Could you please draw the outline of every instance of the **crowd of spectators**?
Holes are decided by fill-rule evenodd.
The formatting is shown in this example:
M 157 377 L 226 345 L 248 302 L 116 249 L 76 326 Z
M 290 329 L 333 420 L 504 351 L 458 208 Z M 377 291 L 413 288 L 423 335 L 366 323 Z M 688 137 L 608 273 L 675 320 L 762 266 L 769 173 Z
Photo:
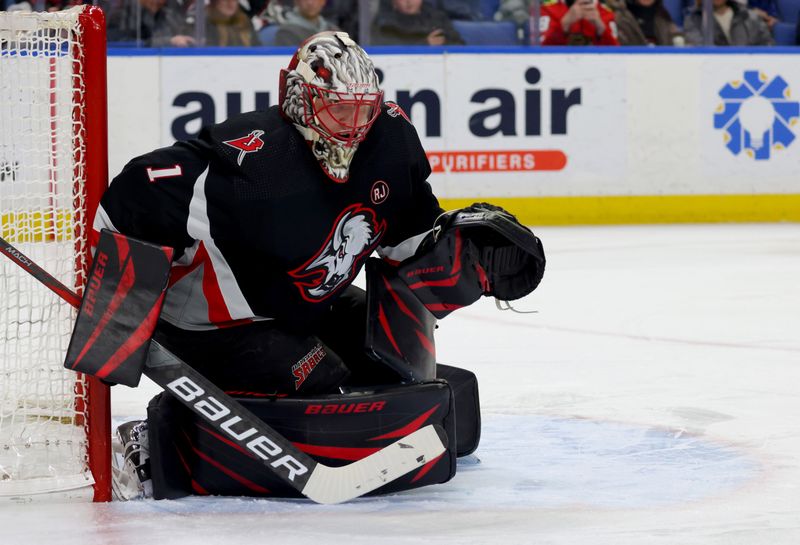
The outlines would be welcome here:
M 540 23 L 541 41 L 543 45 L 619 45 L 617 26 L 615 19 L 614 12 L 604 4 L 593 0 L 545 0 L 541 7 Z
M 452 45 L 473 43 L 463 35 L 463 22 L 512 25 L 517 30 L 511 36 L 514 43 L 531 44 L 538 39 L 541 45 L 675 46 L 704 44 L 702 0 L 539 0 L 539 13 L 533 13 L 532 0 L 201 0 L 147 0 L 95 0 L 107 12 L 108 38 L 110 43 L 159 47 L 297 45 L 313 34 L 327 30 L 343 30 L 358 38 L 367 37 L 370 45 Z M 712 43 L 719 46 L 772 46 L 780 28 L 782 44 L 793 41 L 800 46 L 800 0 L 790 13 L 782 13 L 776 0 L 712 0 Z M 58 10 L 83 2 L 76 0 L 0 0 L 6 10 Z M 360 29 L 360 21 L 370 21 L 368 29 Z M 787 40 L 787 26 L 794 34 Z
M 623 0 L 607 0 L 608 5 L 614 13 L 618 32 L 619 42 L 623 45 L 647 46 L 645 45 L 664 46 L 669 45 L 680 46 L 685 44 L 683 34 L 663 4 L 663 0 L 634 0 L 630 2 Z
M 454 27 L 449 15 L 444 11 L 436 8 L 420 0 L 391 0 L 378 11 L 371 28 L 371 43 L 378 45 L 440 45 L 463 44 L 463 40 Z
M 767 45 L 774 45 L 774 40 L 767 21 L 755 10 L 742 5 L 734 0 L 712 0 L 714 20 L 713 31 L 713 44 L 723 46 L 734 45 L 738 46 Z M 692 45 L 703 45 L 702 20 L 702 6 L 698 1 L 698 5 L 685 19 L 685 29 L 687 42 Z
M 181 10 L 172 5 L 168 5 L 169 0 L 139 0 L 135 2 L 127 2 L 120 0 L 116 0 L 120 4 L 107 9 L 107 38 L 109 42 L 132 42 L 139 41 L 144 45 L 156 47 L 169 46 L 177 46 L 182 47 L 195 45 L 194 33 L 186 23 L 186 19 Z
M 327 0 L 294 0 L 294 7 L 286 11 L 284 20 L 279 24 L 274 43 L 279 46 L 287 46 L 298 45 L 314 34 L 324 31 L 339 30 L 338 26 L 324 17 L 322 12 Z

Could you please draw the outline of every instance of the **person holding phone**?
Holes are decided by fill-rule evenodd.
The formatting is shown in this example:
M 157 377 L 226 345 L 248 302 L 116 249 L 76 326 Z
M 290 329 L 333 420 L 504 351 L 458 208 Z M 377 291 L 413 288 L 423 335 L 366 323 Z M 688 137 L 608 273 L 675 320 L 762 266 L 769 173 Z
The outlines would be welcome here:
M 546 0 L 542 3 L 539 24 L 542 45 L 619 45 L 617 29 L 613 11 L 597 0 Z

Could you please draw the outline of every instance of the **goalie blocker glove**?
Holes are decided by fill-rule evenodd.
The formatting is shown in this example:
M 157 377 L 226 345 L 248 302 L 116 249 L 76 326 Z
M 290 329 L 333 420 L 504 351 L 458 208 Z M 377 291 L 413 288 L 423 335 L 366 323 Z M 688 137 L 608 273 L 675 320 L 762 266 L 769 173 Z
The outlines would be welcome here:
M 425 306 L 437 318 L 442 318 L 451 312 L 474 302 L 483 294 L 507 301 L 519 299 L 531 293 L 539 284 L 543 276 L 546 262 L 543 245 L 530 229 L 521 225 L 515 216 L 500 207 L 486 203 L 476 203 L 471 206 L 444 214 L 436 222 L 432 236 L 420 249 L 414 257 L 403 262 L 398 271 L 399 275 Z

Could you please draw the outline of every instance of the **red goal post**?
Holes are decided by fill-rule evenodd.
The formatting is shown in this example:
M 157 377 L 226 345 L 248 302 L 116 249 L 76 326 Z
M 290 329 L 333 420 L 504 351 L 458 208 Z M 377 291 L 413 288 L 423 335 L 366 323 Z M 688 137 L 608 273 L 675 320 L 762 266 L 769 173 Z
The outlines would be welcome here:
M 105 20 L 101 9 L 91 6 L 79 6 L 56 13 L 0 13 L 0 229 L 1 235 L 67 285 L 81 292 L 90 261 L 91 227 L 100 197 L 108 184 Z M 110 433 L 110 388 L 91 377 L 80 377 L 62 367 L 76 312 L 7 259 L 0 261 L 0 392 L 0 497 L 50 495 L 104 501 L 111 500 Z

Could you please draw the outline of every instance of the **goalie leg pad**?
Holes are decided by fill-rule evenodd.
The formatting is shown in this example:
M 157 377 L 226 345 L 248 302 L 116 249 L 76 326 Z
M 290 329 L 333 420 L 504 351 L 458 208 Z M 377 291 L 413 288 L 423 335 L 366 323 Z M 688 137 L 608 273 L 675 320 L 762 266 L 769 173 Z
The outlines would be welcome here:
M 421 468 L 376 490 L 373 494 L 384 494 L 448 481 L 456 472 L 456 417 L 453 390 L 447 382 L 436 380 L 428 383 L 394 387 L 372 392 L 298 398 L 260 399 L 238 398 L 241 403 L 312 457 L 330 466 L 341 466 L 365 457 L 428 424 L 439 424 L 451 439 L 447 451 Z M 150 402 L 148 409 L 153 486 L 155 499 L 176 498 L 191 494 L 249 496 L 300 497 L 298 493 L 264 470 L 260 462 L 216 433 L 169 395 L 160 394 Z
M 369 258 L 365 266 L 367 287 L 367 312 L 370 317 L 366 322 L 366 332 L 363 348 L 372 359 L 383 364 L 394 371 L 404 382 L 420 382 L 435 379 L 436 373 L 434 330 L 436 326 L 436 319 L 419 298 L 399 277 L 395 269 L 379 259 Z
M 436 369 L 437 378 L 445 380 L 451 385 L 455 399 L 456 421 L 456 451 L 458 457 L 469 455 L 476 450 L 479 444 L 481 432 L 481 419 L 477 378 L 475 374 L 467 370 L 449 365 L 437 364 Z

